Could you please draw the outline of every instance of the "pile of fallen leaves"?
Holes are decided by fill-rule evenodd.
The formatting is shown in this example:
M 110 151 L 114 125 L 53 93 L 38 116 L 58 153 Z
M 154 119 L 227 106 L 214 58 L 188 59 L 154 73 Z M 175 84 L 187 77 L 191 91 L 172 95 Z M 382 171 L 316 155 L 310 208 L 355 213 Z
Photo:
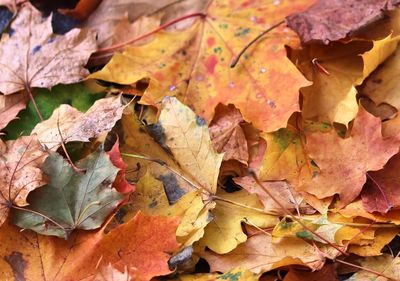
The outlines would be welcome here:
M 90 280 L 194 280 L 271 281 L 400 280 L 400 115 L 400 47 L 400 1 L 394 0 L 264 0 L 182 0 L 178 1 L 114 0 L 48 1 L 2 0 L 0 10 L 0 131 L 0 280 L 50 280 L 67 281 Z

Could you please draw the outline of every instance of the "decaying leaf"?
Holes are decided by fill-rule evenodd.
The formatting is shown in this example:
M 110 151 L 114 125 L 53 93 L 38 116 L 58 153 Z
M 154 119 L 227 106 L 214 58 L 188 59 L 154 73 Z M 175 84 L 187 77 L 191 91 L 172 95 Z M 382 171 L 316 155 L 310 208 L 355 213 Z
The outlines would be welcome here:
M 109 157 L 104 151 L 101 145 L 96 151 L 80 161 L 75 165 L 84 172 L 75 171 L 63 157 L 53 151 L 44 163 L 42 169 L 49 179 L 48 184 L 30 193 L 28 198 L 29 206 L 24 210 L 19 210 L 13 218 L 13 223 L 25 229 L 32 229 L 39 233 L 47 235 L 53 235 L 61 237 L 67 237 L 75 229 L 95 229 L 101 226 L 105 219 L 125 197 L 112 188 L 112 186 L 118 172 L 118 168 L 114 166 Z
M 121 117 L 125 106 L 122 105 L 120 97 L 112 97 L 98 100 L 93 105 L 86 113 L 83 113 L 73 107 L 64 104 L 54 111 L 49 119 L 36 125 L 31 134 L 36 134 L 41 142 L 51 149 L 55 150 L 60 146 L 62 141 L 67 142 L 77 141 L 86 142 L 91 138 L 98 136 L 102 133 L 110 131 Z
M 40 168 L 48 155 L 43 148 L 35 136 L 28 136 L 26 137 L 21 137 L 17 140 L 4 143 L 0 140 L 0 225 L 2 225 L 6 219 L 9 213 L 9 209 L 14 205 L 21 207 L 27 205 L 26 198 L 31 191 L 46 183 Z
M 335 131 L 324 133 L 316 132 L 307 135 L 307 148 L 310 157 L 314 160 L 320 171 L 315 173 L 311 179 L 305 181 L 298 189 L 315 195 L 319 198 L 324 198 L 335 194 L 339 194 L 342 205 L 345 206 L 355 199 L 360 193 L 363 185 L 366 181 L 366 173 L 369 171 L 375 171 L 381 169 L 389 159 L 392 156 L 398 152 L 400 141 L 398 138 L 383 138 L 381 132 L 381 123 L 380 119 L 373 116 L 360 107 L 358 114 L 351 130 L 350 137 L 343 139 L 337 135 Z
M 296 13 L 291 15 L 286 18 L 288 25 L 297 32 L 303 43 L 307 44 L 315 42 L 326 44 L 346 38 L 347 36 L 355 34 L 367 26 L 377 22 L 385 16 L 385 12 L 394 9 L 400 5 L 399 0 L 373 0 L 363 1 L 362 6 L 358 0 L 348 0 L 344 1 L 338 0 L 332 0 L 328 1 L 320 0 L 305 11 Z
M 51 24 L 51 17 L 43 19 L 39 11 L 29 5 L 25 5 L 18 13 L 16 19 L 12 22 L 11 26 L 13 33 L 3 35 L 0 42 L 0 59 L 1 63 L 0 74 L 0 91 L 4 94 L 11 94 L 20 90 L 36 87 L 41 88 L 50 88 L 55 85 L 60 83 L 65 84 L 77 82 L 83 79 L 89 72 L 83 68 L 89 58 L 90 54 L 96 50 L 96 45 L 94 34 L 75 28 L 62 36 L 53 34 Z

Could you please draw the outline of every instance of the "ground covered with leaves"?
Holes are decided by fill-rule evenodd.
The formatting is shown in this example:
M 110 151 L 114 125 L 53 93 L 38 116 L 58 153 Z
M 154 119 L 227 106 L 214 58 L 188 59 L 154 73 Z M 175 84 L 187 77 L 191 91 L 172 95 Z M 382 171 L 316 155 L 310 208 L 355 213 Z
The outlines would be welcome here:
M 0 280 L 71 281 L 85 280 L 108 281 L 150 280 L 201 281 L 220 280 L 243 281 L 333 281 L 400 280 L 400 118 L 398 114 L 400 107 L 400 1 L 394 0 L 162 0 L 82 0 L 78 1 L 0 0 L 0 6 L 0 243 Z

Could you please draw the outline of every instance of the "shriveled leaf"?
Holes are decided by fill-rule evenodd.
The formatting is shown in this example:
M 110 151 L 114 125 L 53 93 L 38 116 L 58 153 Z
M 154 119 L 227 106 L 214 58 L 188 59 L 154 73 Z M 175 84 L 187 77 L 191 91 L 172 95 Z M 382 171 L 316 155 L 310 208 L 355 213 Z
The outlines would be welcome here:
M 48 154 L 44 150 L 35 136 L 28 136 L 26 137 L 21 137 L 14 141 L 9 141 L 5 143 L 0 141 L 0 220 L 0 225 L 2 225 L 6 219 L 9 213 L 9 208 L 14 204 L 21 207 L 27 205 L 26 198 L 31 191 L 46 183 L 41 169 L 40 169 Z
M 256 44 L 251 50 L 239 63 L 235 68 L 230 68 L 231 62 L 246 45 L 262 31 L 281 21 L 288 13 L 309 5 L 312 1 L 283 2 L 273 6 L 269 0 L 258 2 L 215 0 L 207 7 L 206 16 L 189 28 L 181 32 L 159 32 L 151 43 L 138 47 L 129 47 L 121 54 L 116 54 L 109 63 L 100 71 L 91 75 L 92 78 L 128 85 L 132 84 L 144 78 L 150 78 L 150 84 L 142 98 L 142 103 L 156 105 L 166 95 L 176 95 L 209 123 L 212 119 L 215 107 L 220 103 L 227 105 L 232 103 L 240 110 L 245 120 L 252 123 L 261 130 L 272 131 L 285 126 L 288 119 L 293 112 L 299 110 L 298 99 L 298 89 L 308 83 L 290 63 L 286 56 L 285 44 L 290 42 L 296 44 L 297 40 L 291 34 L 290 30 L 282 26 L 276 29 L 263 39 L 263 44 Z M 281 87 L 284 80 L 286 87 Z
M 86 142 L 91 138 L 100 135 L 101 133 L 110 131 L 121 117 L 125 106 L 122 105 L 120 97 L 113 97 L 97 100 L 86 113 L 83 113 L 73 107 L 64 104 L 54 111 L 50 118 L 36 125 L 31 134 L 37 134 L 40 141 L 51 149 L 56 150 L 60 145 L 62 140 L 65 142 L 79 141 Z M 62 136 L 60 136 L 59 131 L 60 131 Z
M 172 254 L 178 247 L 175 237 L 175 233 L 178 222 L 177 218 L 168 218 L 160 216 L 148 216 L 138 213 L 133 219 L 106 234 L 101 230 L 97 232 L 78 232 L 72 235 L 68 241 L 54 237 L 38 235 L 30 231 L 21 232 L 15 227 L 6 224 L 0 230 L 0 237 L 3 246 L 0 250 L 0 274 L 18 280 L 18 277 L 24 277 L 28 280 L 45 280 L 60 281 L 71 280 L 71 276 L 75 280 L 92 280 L 98 273 L 99 269 L 110 264 L 118 271 L 124 272 L 126 268 L 130 276 L 134 276 L 136 281 L 149 281 L 153 276 L 169 274 L 168 261 Z M 19 266 L 24 263 L 23 269 Z
M 109 157 L 104 151 L 101 145 L 96 151 L 77 163 L 76 166 L 85 171 L 77 173 L 62 156 L 54 152 L 52 152 L 43 165 L 42 169 L 49 179 L 48 184 L 30 193 L 28 199 L 29 205 L 26 210 L 18 210 L 13 218 L 13 223 L 25 229 L 31 229 L 39 233 L 47 235 L 53 235 L 61 237 L 67 237 L 75 229 L 95 229 L 101 226 L 106 217 L 111 213 L 123 198 L 124 196 L 111 187 L 118 172 L 118 168 L 114 166 Z
M 223 160 L 237 160 L 247 166 L 249 155 L 246 137 L 243 130 L 239 125 L 244 121 L 239 111 L 234 106 L 231 105 L 227 106 L 218 106 L 209 128 L 210 136 L 214 147 L 218 153 L 224 152 L 224 156 Z
M 307 135 L 307 149 L 311 158 L 312 158 L 321 171 L 315 173 L 311 179 L 305 181 L 299 188 L 320 198 L 324 198 L 338 193 L 343 207 L 352 201 L 360 194 L 362 187 L 366 181 L 366 172 L 381 169 L 389 159 L 392 156 L 399 151 L 400 138 L 383 138 L 381 132 L 381 123 L 380 119 L 373 116 L 360 107 L 358 114 L 351 130 L 350 137 L 343 139 L 334 131 L 326 133 L 315 132 Z
M 18 94 L 10 95 L 0 95 L 0 130 L 3 130 L 12 120 L 16 119 L 18 114 L 21 110 L 25 109 L 27 100 L 29 98 L 23 93 L 16 93 Z
M 332 0 L 328 1 L 320 0 L 305 11 L 296 13 L 291 15 L 286 18 L 289 27 L 295 30 L 305 44 L 314 42 L 326 44 L 343 39 L 358 32 L 367 26 L 375 23 L 384 17 L 386 12 L 394 9 L 400 6 L 399 0 L 373 0 L 363 1 L 362 6 L 358 0 Z
M 293 265 L 304 265 L 314 270 L 320 268 L 324 261 L 317 249 L 311 245 L 297 238 L 291 238 L 283 239 L 278 243 L 272 243 L 272 238 L 264 234 L 259 234 L 249 238 L 246 242 L 240 245 L 234 250 L 224 255 L 218 255 L 210 251 L 202 252 L 201 256 L 207 260 L 210 265 L 212 271 L 219 271 L 223 272 L 235 267 L 240 267 L 251 271 L 257 274 L 269 271 L 282 266 Z
M 42 88 L 50 88 L 57 84 L 67 84 L 77 82 L 83 79 L 89 73 L 83 67 L 86 63 L 91 53 L 96 50 L 96 44 L 94 34 L 78 29 L 74 29 L 63 35 L 54 35 L 52 31 L 51 22 L 51 17 L 43 19 L 39 11 L 29 5 L 25 5 L 19 12 L 11 27 L 14 31 L 12 35 L 8 34 L 3 35 L 0 42 L 0 59 L 2 66 L 0 69 L 0 92 L 7 94 L 11 94 L 20 90 L 27 88 L 37 87 Z

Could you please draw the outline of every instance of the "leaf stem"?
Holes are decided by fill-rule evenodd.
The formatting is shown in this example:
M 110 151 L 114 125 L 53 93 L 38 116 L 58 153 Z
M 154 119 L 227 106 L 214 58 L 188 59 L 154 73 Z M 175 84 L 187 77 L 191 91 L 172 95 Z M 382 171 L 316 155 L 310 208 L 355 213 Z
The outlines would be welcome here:
M 40 120 L 41 121 L 43 121 L 44 120 L 42 115 L 33 96 L 33 94 L 29 85 L 27 85 L 26 84 L 25 89 L 27 92 L 31 101 Z
M 349 266 L 363 270 L 374 274 L 378 276 L 379 276 L 389 279 L 387 280 L 397 281 L 397 280 L 385 275 L 384 274 L 371 269 L 360 266 L 357 265 L 352 263 L 346 262 L 342 260 L 338 259 L 335 260 L 335 261 Z
M 250 47 L 262 37 L 274 29 L 285 23 L 285 20 L 283 20 L 273 25 L 269 28 L 262 32 L 256 37 L 247 44 L 239 53 L 233 60 L 230 66 L 232 68 L 234 68 L 237 64 L 239 61 L 241 57 L 247 50 Z
M 172 20 L 152 30 L 137 37 L 133 38 L 121 43 L 111 46 L 100 49 L 95 52 L 94 55 L 95 56 L 102 53 L 107 52 L 111 52 L 120 49 L 120 48 L 126 46 L 124 45 L 132 44 L 143 39 L 160 31 L 174 24 L 187 19 L 194 17 L 206 17 L 206 14 L 200 12 L 196 12 L 194 13 L 188 14 Z

